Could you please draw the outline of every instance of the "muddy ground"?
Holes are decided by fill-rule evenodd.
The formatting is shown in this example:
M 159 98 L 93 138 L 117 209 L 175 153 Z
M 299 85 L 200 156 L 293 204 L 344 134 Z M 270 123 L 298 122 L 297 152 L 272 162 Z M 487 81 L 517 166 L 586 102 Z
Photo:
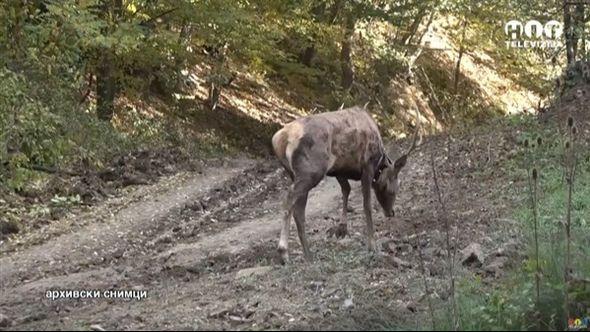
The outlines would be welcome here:
M 506 170 L 496 167 L 517 152 L 516 132 L 494 128 L 466 135 L 427 138 L 412 156 L 402 174 L 402 191 L 395 205 L 396 216 L 387 220 L 375 202 L 374 216 L 380 253 L 373 255 L 366 250 L 360 184 L 353 183 L 350 218 L 353 225 L 350 238 L 338 239 L 328 236 L 327 231 L 337 224 L 341 207 L 340 189 L 335 179 L 327 178 L 311 192 L 307 210 L 307 230 L 314 257 L 314 263 L 304 262 L 293 222 L 290 241 L 292 263 L 286 266 L 279 265 L 276 250 L 288 180 L 275 160 L 241 158 L 203 165 L 198 171 L 186 171 L 161 177 L 156 183 L 130 187 L 101 202 L 5 242 L 0 247 L 0 310 L 2 329 L 234 329 L 373 329 L 424 326 L 427 301 L 424 285 L 425 276 L 436 304 L 448 297 L 445 265 L 445 219 L 451 223 L 451 242 L 456 243 L 459 274 L 477 274 L 490 281 L 499 277 L 519 252 L 514 224 L 508 211 L 519 201 L 515 196 L 523 184 L 511 182 Z M 147 290 L 147 298 L 140 300 L 106 299 L 47 299 L 47 290 Z M 431 154 L 436 162 L 446 213 L 442 214 L 432 180 Z M 402 142 L 391 147 L 394 157 L 409 142 Z M 481 246 L 468 253 L 465 265 L 462 249 Z M 425 260 L 424 272 L 420 258 L 420 252 Z

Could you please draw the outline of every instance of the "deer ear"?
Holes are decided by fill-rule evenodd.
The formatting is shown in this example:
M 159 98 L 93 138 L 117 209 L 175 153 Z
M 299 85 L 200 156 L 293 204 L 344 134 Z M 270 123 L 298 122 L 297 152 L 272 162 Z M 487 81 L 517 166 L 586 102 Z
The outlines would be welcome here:
M 393 164 L 394 170 L 394 174 L 396 174 L 397 175 L 402 168 L 406 165 L 408 156 L 406 155 L 407 154 L 403 155 L 395 161 L 394 166 Z

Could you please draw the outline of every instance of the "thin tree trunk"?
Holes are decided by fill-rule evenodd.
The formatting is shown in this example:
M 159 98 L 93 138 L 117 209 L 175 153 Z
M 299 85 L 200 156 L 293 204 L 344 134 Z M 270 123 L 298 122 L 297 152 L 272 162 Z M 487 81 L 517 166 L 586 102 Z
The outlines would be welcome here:
M 464 47 L 461 45 L 458 55 L 458 57 L 454 73 L 454 84 L 453 89 L 455 95 L 458 91 L 458 87 L 460 75 L 460 67 L 462 59 L 464 52 Z
M 330 15 L 328 22 L 329 24 L 333 24 L 338 16 L 342 8 L 344 3 L 343 0 L 337 0 L 331 8 Z
M 403 43 L 404 45 L 408 45 L 417 32 L 421 22 L 426 15 L 427 13 L 426 8 L 422 8 L 415 19 L 414 20 L 408 31 L 404 36 L 403 39 Z
M 575 52 L 576 56 L 581 54 L 585 58 L 585 36 L 586 38 L 585 29 L 585 8 L 584 4 L 579 4 L 576 6 L 575 21 L 575 25 L 576 29 L 575 34 Z M 581 45 L 578 45 L 578 40 L 581 40 Z
M 104 50 L 96 76 L 97 108 L 97 115 L 100 120 L 111 121 L 114 113 L 114 103 L 117 93 L 116 82 L 113 71 L 113 57 L 110 50 Z
M 405 20 L 403 19 L 401 19 L 399 23 L 398 28 L 396 28 L 396 31 L 394 37 L 394 39 L 397 43 L 400 39 L 400 35 L 403 31 L 401 27 L 404 26 Z M 405 7 L 407 4 L 408 0 L 403 0 L 401 4 L 400 5 L 401 8 L 405 8 Z
M 465 49 L 464 42 L 465 44 L 465 36 L 466 32 L 467 22 L 465 19 L 462 24 L 462 34 L 460 47 L 458 57 L 455 68 L 454 75 L 454 83 L 453 90 L 456 95 L 456 92 L 457 94 L 460 75 L 460 68 L 463 55 L 464 55 Z
M 354 32 L 355 20 L 350 16 L 346 18 L 345 27 L 345 31 L 344 38 L 342 42 L 341 55 L 341 62 L 342 76 L 341 85 L 344 90 L 349 90 L 354 82 L 354 73 L 351 52 L 352 54 L 352 48 Z
M 306 47 L 302 55 L 301 56 L 301 61 L 304 65 L 309 66 L 311 66 L 314 56 L 315 58 L 316 53 L 316 49 L 314 44 L 312 43 L 310 46 Z
M 225 77 L 223 74 L 229 69 L 225 68 L 226 66 L 227 44 L 225 44 L 218 50 L 218 54 L 215 57 L 216 64 L 213 70 L 217 77 L 210 82 L 209 92 L 208 96 L 207 103 L 209 107 L 212 111 L 216 109 L 221 95 L 222 89 L 230 86 L 237 76 L 235 73 L 229 73 L 229 77 Z
M 115 75 L 115 54 L 113 50 L 103 48 L 99 50 L 99 66 L 97 70 L 96 79 L 97 109 L 97 117 L 102 120 L 107 121 L 111 121 L 114 113 L 114 102 L 118 92 L 118 88 Z M 112 21 L 109 26 L 102 32 L 107 35 L 111 34 L 114 27 L 118 24 L 118 20 L 122 18 L 123 14 L 123 0 L 115 0 L 112 12 Z M 103 15 L 108 21 L 109 15 L 109 7 L 105 5 Z
M 215 110 L 218 104 L 219 99 L 221 92 L 217 84 L 212 82 L 211 84 L 210 84 L 208 96 L 209 95 L 207 103 L 208 103 L 208 107 L 213 111 Z
M 304 50 L 300 57 L 300 61 L 307 66 L 311 66 L 313 60 L 317 52 L 315 45 L 315 41 L 312 36 L 309 41 L 310 43 Z M 326 20 L 325 14 L 326 10 L 326 2 L 321 2 L 312 9 L 311 13 L 315 21 L 320 22 Z M 329 25 L 334 20 L 338 13 L 340 9 L 339 7 L 341 4 L 336 3 L 330 14 L 327 18 Z
M 433 21 L 435 14 L 436 11 L 434 10 L 430 13 L 428 21 L 424 29 L 419 36 L 416 44 L 420 46 L 425 35 L 428 31 Z
M 182 71 L 186 69 L 186 59 L 182 57 L 175 57 L 176 79 L 176 90 L 183 91 L 185 87 L 186 78 L 182 75 Z M 178 38 L 178 44 L 183 46 L 182 47 L 186 49 L 190 42 L 192 29 L 191 25 L 184 21 L 181 26 L 180 32 Z
M 566 44 L 567 64 L 569 65 L 575 61 L 575 54 L 573 41 L 573 37 L 574 33 L 573 34 L 572 17 L 570 7 L 566 0 L 564 0 L 563 4 L 564 16 L 564 28 L 565 34 Z
M 572 41 L 573 59 L 574 63 L 579 57 L 579 54 L 584 52 L 584 47 L 585 41 L 583 40 L 585 27 L 584 24 L 584 4 L 577 4 L 574 9 L 572 14 L 570 9 L 571 22 L 572 32 Z M 580 44 L 579 44 L 581 38 L 582 40 L 582 50 L 580 53 Z

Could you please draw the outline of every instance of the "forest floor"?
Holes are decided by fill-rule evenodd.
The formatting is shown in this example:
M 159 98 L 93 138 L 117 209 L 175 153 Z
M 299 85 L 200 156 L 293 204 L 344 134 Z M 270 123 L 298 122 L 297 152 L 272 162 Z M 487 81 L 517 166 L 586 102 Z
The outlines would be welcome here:
M 401 193 L 395 205 L 396 216 L 387 219 L 374 201 L 374 215 L 379 254 L 369 254 L 365 245 L 365 227 L 359 183 L 353 183 L 349 216 L 353 226 L 350 237 L 339 239 L 328 236 L 328 230 L 337 224 L 342 204 L 340 190 L 335 178 L 327 178 L 311 192 L 307 209 L 307 231 L 314 257 L 314 263 L 304 262 L 293 222 L 290 239 L 291 264 L 279 265 L 276 250 L 283 210 L 282 205 L 289 184 L 286 176 L 274 159 L 228 158 L 206 162 L 196 170 L 186 170 L 163 176 L 155 183 L 121 189 L 109 198 L 26 233 L 17 235 L 0 246 L 0 328 L 17 329 L 255 329 L 375 329 L 424 326 L 428 301 L 424 286 L 425 277 L 436 301 L 446 301 L 447 280 L 444 219 L 451 223 L 451 241 L 457 249 L 457 274 L 478 275 L 486 282 L 501 277 L 504 269 L 520 255 L 518 235 L 509 211 L 520 201 L 516 196 L 525 183 L 514 180 L 502 163 L 517 153 L 517 129 L 496 124 L 481 127 L 470 133 L 427 137 L 413 154 L 402 173 Z M 48 299 L 46 293 L 55 290 L 147 290 L 147 297 L 142 299 Z M 440 215 L 430 157 L 434 158 L 447 213 Z M 392 158 L 409 143 L 402 141 L 390 146 Z M 420 256 L 424 258 L 425 268 L 423 272 Z

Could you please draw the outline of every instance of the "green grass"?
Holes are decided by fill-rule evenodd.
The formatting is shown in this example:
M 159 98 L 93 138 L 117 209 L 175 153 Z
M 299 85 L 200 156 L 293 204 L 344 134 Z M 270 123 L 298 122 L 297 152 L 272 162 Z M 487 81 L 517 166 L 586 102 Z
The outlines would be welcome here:
M 523 240 L 526 244 L 523 261 L 500 282 L 491 287 L 484 284 L 476 277 L 459 281 L 457 300 L 460 316 L 460 329 L 465 330 L 500 330 L 565 329 L 564 312 L 564 280 L 565 240 L 563 223 L 565 219 L 567 202 L 567 187 L 562 166 L 564 141 L 556 129 L 543 128 L 525 119 L 511 119 L 512 125 L 524 126 L 527 130 L 522 134 L 521 141 L 536 142 L 538 136 L 542 138 L 542 145 L 529 149 L 528 155 L 524 150 L 514 159 L 506 162 L 510 177 L 514 179 L 527 181 L 527 167 L 531 168 L 534 163 L 539 171 L 539 257 L 541 273 L 540 282 L 540 306 L 536 309 L 535 274 L 536 266 L 531 203 L 528 188 L 515 188 L 519 201 L 518 208 L 513 213 L 515 219 L 519 222 Z M 587 146 L 577 148 L 578 164 L 572 201 L 572 230 L 571 263 L 574 278 L 590 280 L 590 219 L 590 151 Z M 570 317 L 586 317 L 590 308 L 590 285 L 582 283 L 570 284 Z M 437 329 L 451 329 L 450 320 L 445 311 Z

